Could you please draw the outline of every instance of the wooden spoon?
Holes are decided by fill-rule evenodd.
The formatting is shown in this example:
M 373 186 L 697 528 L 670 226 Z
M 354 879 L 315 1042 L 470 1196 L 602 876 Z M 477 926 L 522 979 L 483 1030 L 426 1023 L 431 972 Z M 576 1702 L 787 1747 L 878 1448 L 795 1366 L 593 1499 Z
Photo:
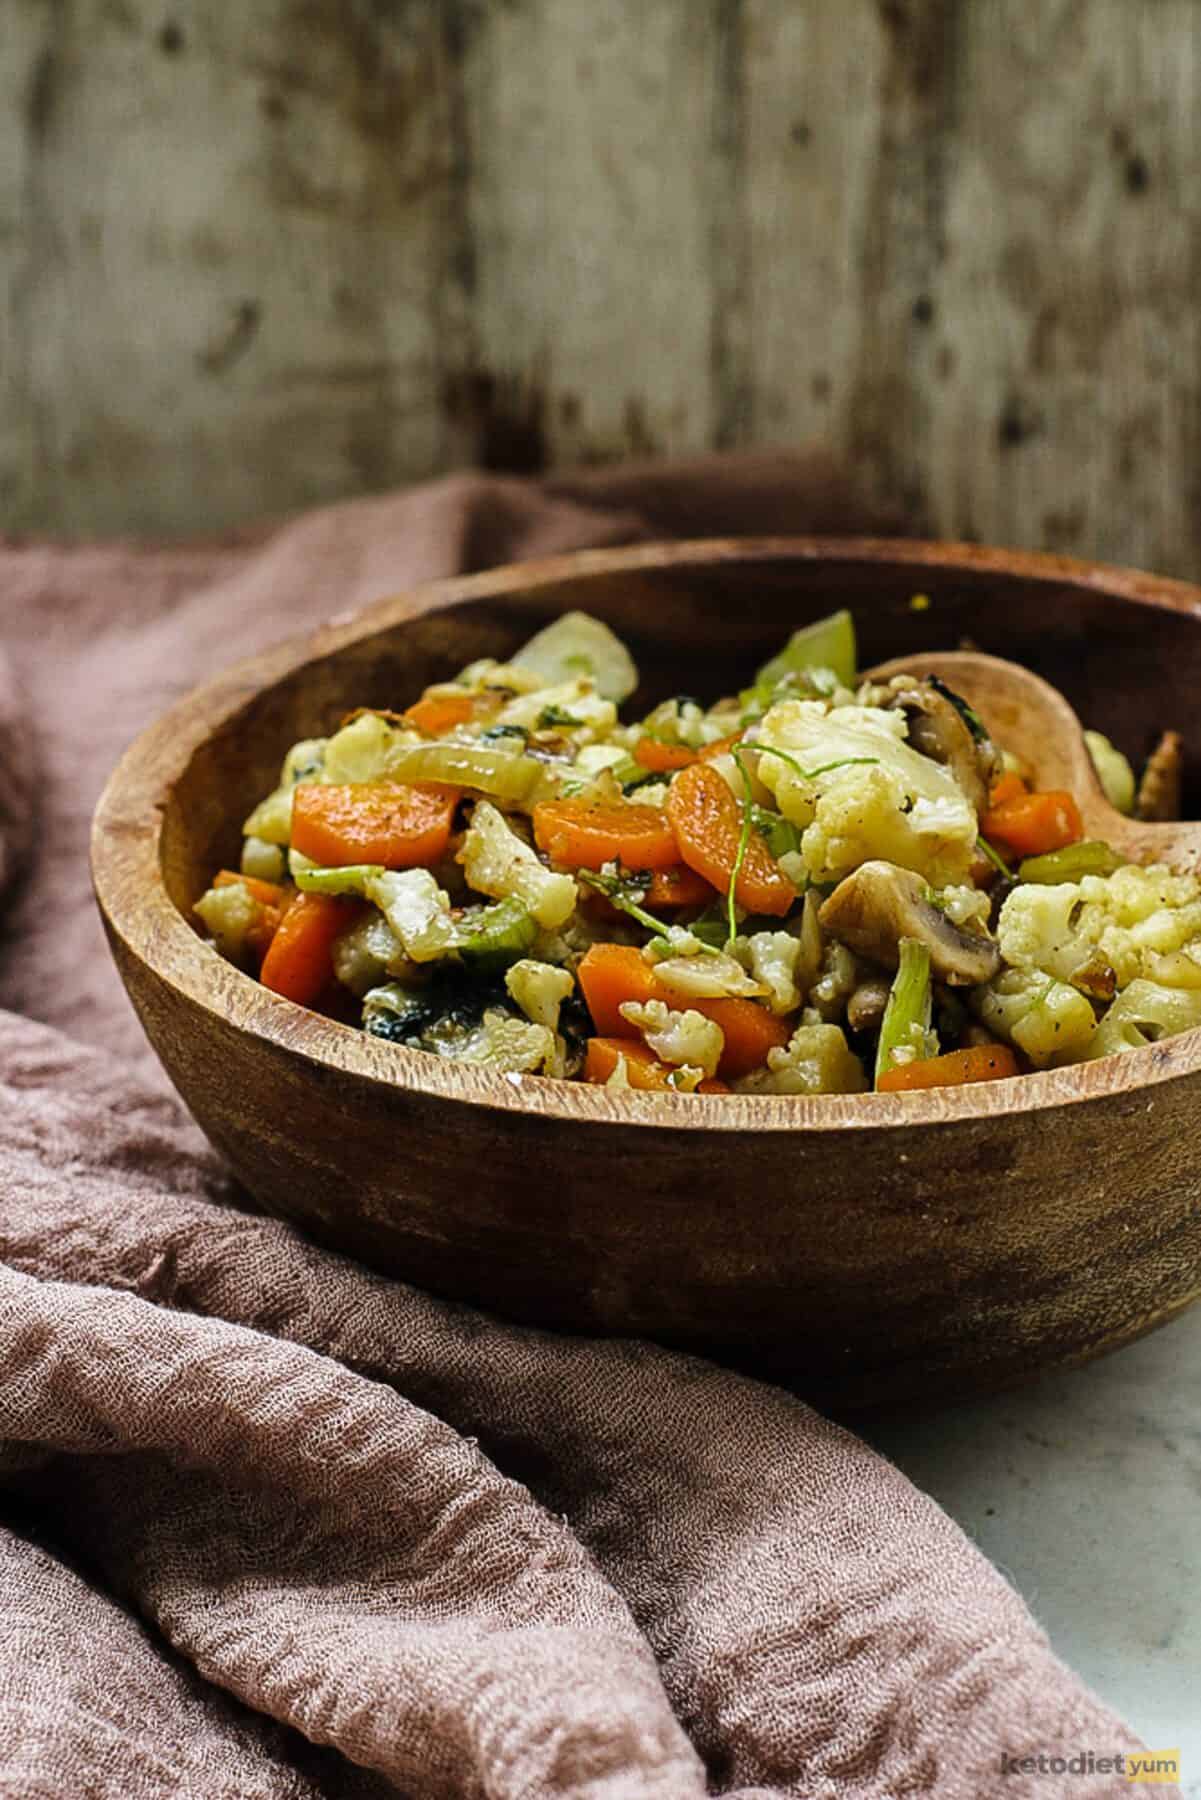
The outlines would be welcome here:
M 1036 674 L 1016 663 L 976 652 L 925 652 L 895 659 L 871 670 L 868 679 L 885 681 L 899 674 L 937 675 L 976 710 L 999 746 L 1008 746 L 1035 766 L 1039 788 L 1068 790 L 1076 799 L 1083 819 L 1085 839 L 1101 839 L 1128 860 L 1142 864 L 1163 863 L 1179 870 L 1201 869 L 1201 823 L 1185 821 L 1141 822 L 1121 815 L 1105 798 L 1077 717 L 1062 694 Z

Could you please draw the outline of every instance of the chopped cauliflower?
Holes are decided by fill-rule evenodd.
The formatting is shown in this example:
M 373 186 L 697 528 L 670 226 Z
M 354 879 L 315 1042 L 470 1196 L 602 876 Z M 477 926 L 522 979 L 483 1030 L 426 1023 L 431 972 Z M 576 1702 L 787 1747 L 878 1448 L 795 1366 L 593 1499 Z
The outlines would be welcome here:
M 532 1022 L 557 1033 L 561 1006 L 574 989 L 574 979 L 566 969 L 528 958 L 522 958 L 511 965 L 505 973 L 505 986 L 511 997 Z
M 391 975 L 399 975 L 409 966 L 403 945 L 386 920 L 379 912 L 371 911 L 335 938 L 332 948 L 332 961 L 336 978 L 360 999 Z
M 863 978 L 863 969 L 858 958 L 845 946 L 832 938 L 826 943 L 821 956 L 819 971 L 811 987 L 808 1001 L 826 1023 L 836 1022 L 844 1014 L 847 1002 Z
M 724 1033 L 716 1023 L 695 1010 L 673 1011 L 660 999 L 644 1003 L 624 1002 L 619 1009 L 622 1017 L 640 1031 L 647 1045 L 662 1062 L 699 1067 L 711 1078 L 715 1073 L 724 1047 Z
M 286 870 L 283 848 L 256 836 L 248 836 L 243 843 L 240 866 L 242 874 L 257 879 L 277 883 L 283 880 Z
M 765 1068 L 754 1071 L 733 1084 L 738 1092 L 765 1094 L 796 1094 L 857 1093 L 865 1091 L 868 1085 L 862 1065 L 847 1043 L 843 1030 L 834 1024 L 801 1023 L 787 1046 L 769 1051 Z
M 516 697 L 505 704 L 497 716 L 497 725 L 518 727 L 530 731 L 557 727 L 568 732 L 585 732 L 594 737 L 611 729 L 616 723 L 616 708 L 614 703 L 599 696 L 591 679 L 579 678 Z
M 412 869 L 373 875 L 364 884 L 367 897 L 379 907 L 402 946 L 406 956 L 418 963 L 434 960 L 454 949 L 457 936 L 455 924 L 451 917 L 449 896 L 442 890 L 427 869 Z
M 578 890 L 572 876 L 547 870 L 532 848 L 516 835 L 497 808 L 482 799 L 476 806 L 456 860 L 462 865 L 468 883 L 478 892 L 497 899 L 512 895 L 524 902 L 537 924 L 551 931 L 564 924 L 575 908 Z
M 290 840 L 293 795 L 295 787 L 305 781 L 320 781 L 323 776 L 323 765 L 327 739 L 300 740 L 292 746 L 284 760 L 277 788 L 256 806 L 243 825 L 243 832 L 246 837 L 254 837 L 278 846 L 286 846 Z
M 1021 884 L 1004 902 L 998 924 L 998 942 L 1004 962 L 1017 969 L 1040 969 L 1069 983 L 1098 953 L 1113 969 L 1119 989 L 1141 976 L 1169 982 L 1173 966 L 1188 984 L 1189 949 L 1201 956 L 1201 889 L 1195 876 L 1174 874 L 1164 868 L 1126 865 L 1108 877 L 1086 876 L 1079 883 Z M 1183 951 L 1185 963 L 1172 961 Z
M 1115 998 L 1083 1053 L 1087 1060 L 1142 1047 L 1201 1025 L 1201 992 L 1169 987 L 1138 978 Z
M 799 979 L 802 962 L 802 939 L 785 930 L 766 930 L 736 939 L 733 951 L 750 969 L 755 981 L 761 985 L 760 991 L 766 993 L 771 1010 L 778 1015 L 790 1013 L 800 1007 L 802 995 Z
M 502 1008 L 488 1008 L 484 1014 L 480 1030 L 473 1038 L 469 1046 L 458 1052 L 458 1060 L 481 1064 L 499 1072 L 522 1073 L 552 1073 L 556 1069 L 559 1046 L 554 1032 L 544 1025 L 516 1018 Z
M 243 882 L 234 882 L 227 885 L 210 889 L 196 903 L 194 909 L 205 925 L 221 955 L 234 962 L 240 961 L 245 953 L 249 936 L 263 920 L 265 909 Z
M 936 904 L 952 924 L 962 929 L 974 927 L 987 930 L 991 908 L 990 898 L 986 892 L 968 885 L 951 885 L 936 894 Z
M 1079 1059 L 1092 1038 L 1097 1022 L 1090 1001 L 1073 986 L 1039 969 L 1005 969 L 987 984 L 969 991 L 969 1003 L 981 1022 L 995 1035 L 1017 1046 L 1037 1068 Z
M 760 998 L 767 996 L 769 989 L 762 980 L 748 975 L 742 964 L 732 955 L 703 953 L 667 957 L 655 963 L 655 976 L 669 991 L 673 999 Z
M 328 740 L 325 747 L 323 779 L 329 783 L 344 784 L 378 781 L 388 773 L 396 751 L 422 744 L 421 733 L 393 726 L 378 712 L 364 711 L 350 721 Z
M 759 725 L 759 749 L 780 749 L 806 769 L 826 771 L 808 778 L 781 757 L 761 754 L 757 772 L 786 818 L 802 830 L 802 852 L 810 879 L 822 883 L 840 879 L 866 861 L 880 858 L 920 873 L 936 887 L 965 881 L 975 850 L 978 826 L 975 811 L 947 768 L 916 751 L 905 739 L 906 723 L 902 712 L 858 705 L 829 707 L 821 701 L 785 700 L 770 708 Z

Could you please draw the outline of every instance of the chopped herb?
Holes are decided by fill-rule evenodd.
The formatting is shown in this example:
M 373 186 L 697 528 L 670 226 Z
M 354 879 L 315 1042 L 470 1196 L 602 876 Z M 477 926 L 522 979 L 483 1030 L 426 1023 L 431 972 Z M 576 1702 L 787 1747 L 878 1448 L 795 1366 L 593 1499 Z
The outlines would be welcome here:
M 982 836 L 977 836 L 976 846 L 979 853 L 984 856 L 1003 877 L 1008 878 L 1012 877 L 1012 871 L 1009 866 L 991 844 Z
M 537 720 L 537 729 L 557 727 L 570 729 L 581 727 L 585 722 L 555 705 L 550 705 L 542 709 Z
M 967 701 L 953 690 L 935 674 L 929 674 L 925 682 L 952 705 L 967 727 L 971 736 L 977 743 L 989 741 L 989 734 L 980 717 Z
M 616 907 L 657 936 L 666 939 L 671 938 L 671 929 L 644 909 L 640 902 L 644 899 L 649 881 L 646 875 L 611 875 L 580 869 L 576 876 L 588 886 L 601 893 Z M 717 947 L 711 946 L 702 938 L 698 938 L 705 953 L 712 953 Z
M 494 741 L 507 737 L 515 737 L 528 743 L 529 733 L 525 727 L 513 724 L 502 724 L 488 727 L 480 733 L 481 741 Z

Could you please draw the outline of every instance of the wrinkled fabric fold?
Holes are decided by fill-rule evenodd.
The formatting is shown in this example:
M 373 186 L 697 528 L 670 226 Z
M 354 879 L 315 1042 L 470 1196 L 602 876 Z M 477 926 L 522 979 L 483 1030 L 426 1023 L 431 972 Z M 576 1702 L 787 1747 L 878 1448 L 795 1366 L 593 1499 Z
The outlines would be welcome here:
M 86 884 L 86 822 L 105 775 L 126 741 L 171 698 L 235 658 L 426 576 L 663 532 L 853 530 L 872 524 L 831 462 L 817 454 L 566 475 L 545 486 L 474 476 L 341 506 L 213 546 L 0 549 L 0 638 L 12 661 L 0 698 L 0 1029 L 0 1794 L 158 1800 L 158 1796 L 466 1795 L 537 1800 L 691 1800 L 705 1794 L 847 1800 L 927 1793 L 965 1800 L 1038 1791 L 1038 1782 L 1000 1774 L 1001 1756 L 1134 1747 L 1128 1731 L 1057 1660 L 1018 1596 L 931 1501 L 865 1446 L 784 1392 L 639 1342 L 579 1340 L 518 1328 L 374 1275 L 252 1212 L 165 1085 L 110 970 Z

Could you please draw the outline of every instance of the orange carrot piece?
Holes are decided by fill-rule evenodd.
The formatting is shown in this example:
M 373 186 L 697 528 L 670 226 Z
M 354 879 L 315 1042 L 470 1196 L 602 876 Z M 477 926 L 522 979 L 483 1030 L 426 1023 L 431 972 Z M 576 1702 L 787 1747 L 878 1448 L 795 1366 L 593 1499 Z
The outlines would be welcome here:
M 703 746 L 699 753 L 699 760 L 704 761 L 710 760 L 729 751 L 742 740 L 743 733 L 739 731 Z
M 622 1003 L 662 1000 L 675 1010 L 695 1010 L 719 1024 L 726 1038 L 718 1074 L 736 1078 L 764 1064 L 769 1050 L 786 1044 L 791 1027 L 754 1000 L 738 998 L 713 999 L 691 998 L 685 1003 L 662 984 L 636 947 L 597 943 L 590 948 L 577 969 L 579 983 L 599 1037 L 637 1038 L 637 1030 L 619 1013 Z
M 898 1065 L 882 1073 L 877 1080 L 877 1090 L 884 1092 L 909 1091 L 968 1084 L 1012 1077 L 1020 1074 L 1019 1066 L 1013 1051 L 1005 1044 L 986 1044 L 949 1052 L 939 1056 Z
M 331 949 L 334 940 L 353 916 L 353 910 L 340 898 L 324 895 L 300 893 L 283 915 L 266 952 L 260 974 L 261 982 L 271 990 L 302 1005 L 309 1006 L 318 997 L 332 973 Z
M 737 860 L 744 816 L 739 802 L 719 772 L 707 764 L 698 763 L 680 772 L 669 787 L 665 811 L 675 833 L 681 859 L 722 893 L 727 891 Z M 734 891 L 738 904 L 749 911 L 782 916 L 797 902 L 797 890 L 783 873 L 761 836 L 751 831 Z
M 660 1062 L 645 1044 L 636 1039 L 595 1037 L 588 1040 L 583 1078 L 590 1083 L 601 1085 L 608 1081 L 617 1066 L 619 1056 L 625 1058 L 628 1083 L 631 1089 L 645 1091 L 673 1091 L 670 1080 L 671 1066 Z M 728 1086 L 720 1080 L 707 1078 L 698 1084 L 696 1092 L 707 1093 L 729 1092 Z
M 698 752 L 683 745 L 670 745 L 647 735 L 638 740 L 633 753 L 635 760 L 644 768 L 657 773 L 671 772 L 688 766 L 698 760 Z
M 591 805 L 585 801 L 562 800 L 542 802 L 534 807 L 533 822 L 535 841 L 554 863 L 564 868 L 598 870 L 614 859 L 630 870 L 659 869 L 675 866 L 680 860 L 675 838 L 662 809 L 625 800 Z
M 1015 854 L 1025 857 L 1047 853 L 1080 841 L 1085 833 L 1082 818 L 1074 797 L 1065 791 L 1048 791 L 1019 796 L 989 807 L 981 822 L 983 833 L 991 841 L 995 840 Z
M 265 906 L 279 908 L 284 898 L 284 890 L 281 885 L 223 868 L 214 878 L 213 886 L 219 888 L 231 886 L 240 883 L 244 884 L 254 899 Z
M 429 736 L 438 736 L 472 719 L 476 709 L 476 698 L 468 694 L 448 696 L 426 694 L 406 710 L 403 715 L 405 723 Z
M 360 783 L 345 785 L 302 784 L 294 792 L 292 819 L 292 847 L 324 867 L 338 867 L 364 863 L 399 869 L 428 866 L 446 856 L 459 789 L 438 784 Z
M 1007 803 L 1012 800 L 1024 797 L 1029 791 L 1027 784 L 1016 772 L 1004 772 L 990 789 L 989 802 L 990 807 L 996 807 Z
M 717 897 L 711 885 L 686 864 L 680 863 L 672 867 L 653 871 L 644 904 L 649 909 L 689 906 L 706 906 Z

